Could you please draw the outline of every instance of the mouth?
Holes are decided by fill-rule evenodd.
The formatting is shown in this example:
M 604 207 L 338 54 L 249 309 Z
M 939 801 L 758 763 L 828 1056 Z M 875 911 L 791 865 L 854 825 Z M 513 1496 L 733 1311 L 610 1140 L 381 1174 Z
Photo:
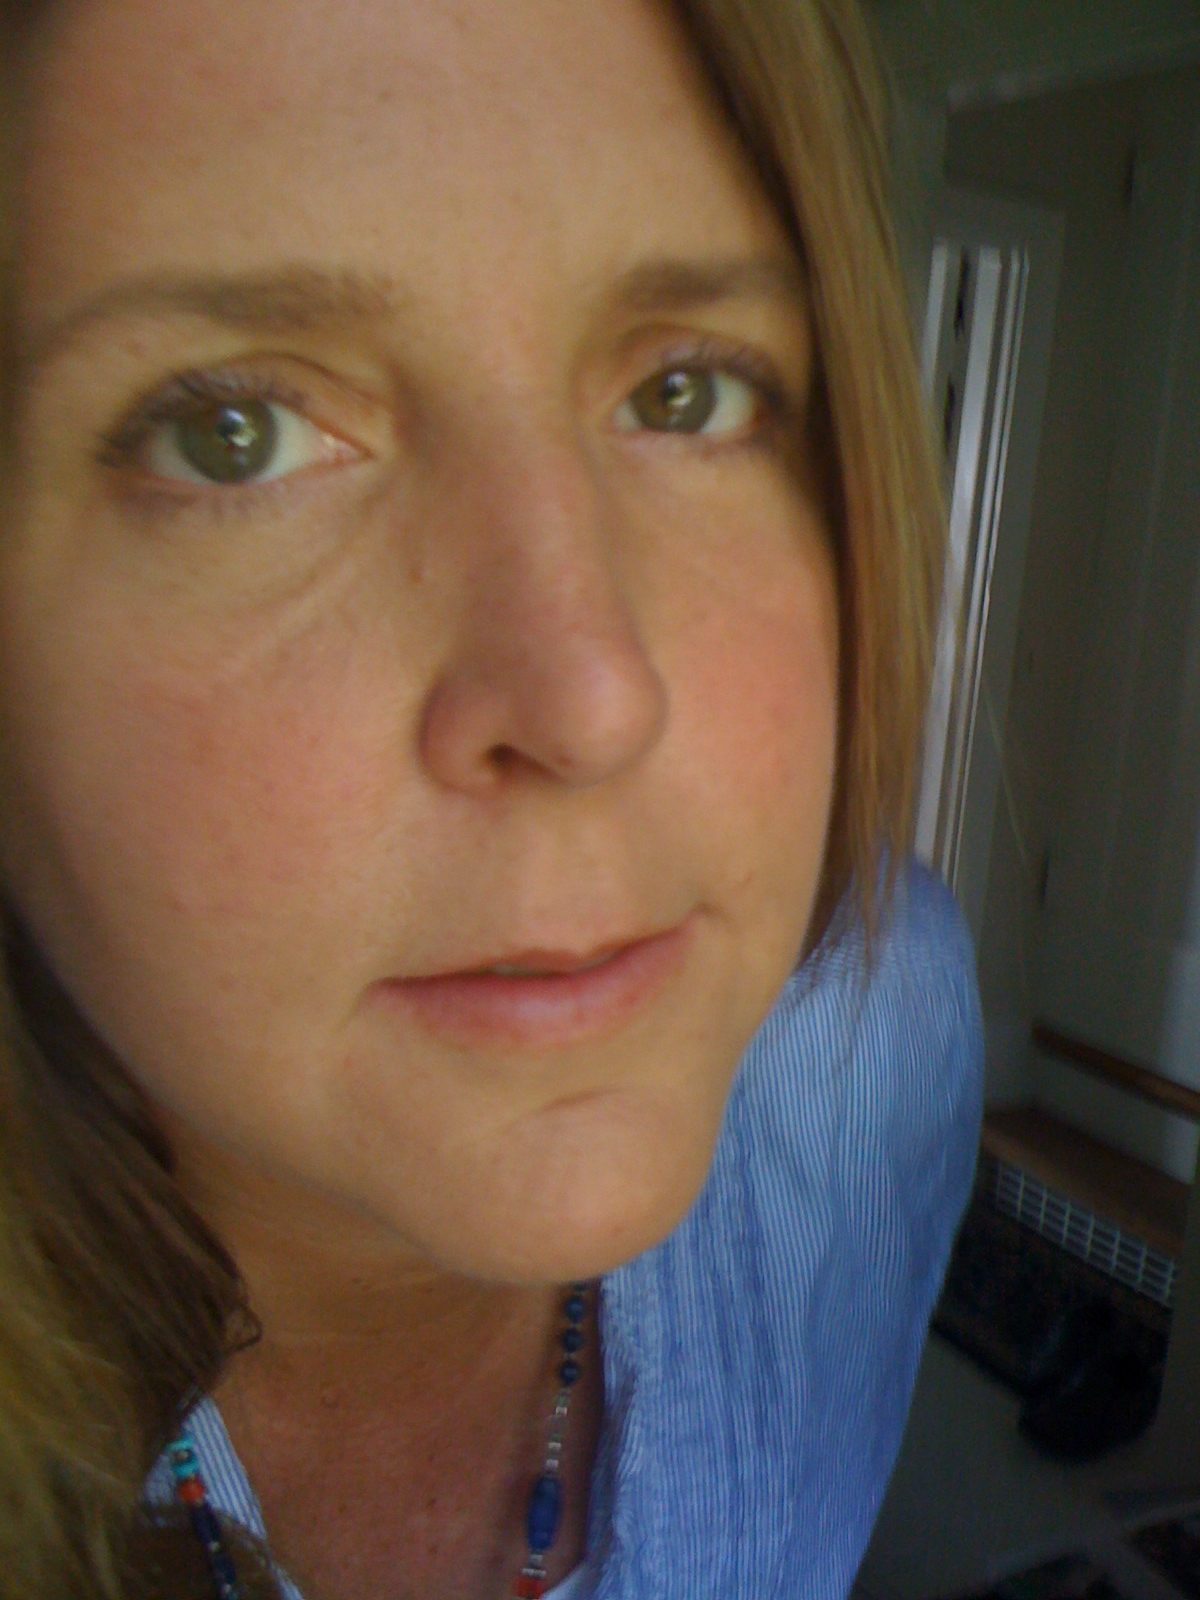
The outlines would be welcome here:
M 503 977 L 551 977 L 591 971 L 602 966 L 625 950 L 644 941 L 641 937 L 611 943 L 582 955 L 563 951 L 529 950 L 503 956 L 468 969 L 464 975 L 469 976 L 491 975 Z
M 578 952 L 530 948 L 506 953 L 459 970 L 391 980 L 380 986 L 384 1000 L 424 1030 L 452 1043 L 470 1048 L 510 1045 L 532 1050 L 558 1048 L 615 1032 L 651 1005 L 682 967 L 692 942 L 692 917 L 670 929 Z

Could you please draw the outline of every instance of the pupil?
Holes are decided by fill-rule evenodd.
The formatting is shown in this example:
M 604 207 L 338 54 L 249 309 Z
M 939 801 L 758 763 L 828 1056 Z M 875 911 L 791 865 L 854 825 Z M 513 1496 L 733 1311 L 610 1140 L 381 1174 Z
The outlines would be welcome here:
M 230 410 L 223 413 L 217 424 L 217 432 L 227 447 L 231 450 L 245 451 L 253 446 L 256 437 L 253 425 L 243 412 Z
M 178 443 L 182 454 L 193 467 L 212 482 L 233 484 L 247 482 L 259 475 L 269 465 L 275 449 L 278 431 L 272 408 L 263 401 L 208 406 L 178 423 Z
M 679 369 L 667 373 L 655 381 L 655 387 L 648 406 L 646 419 L 649 425 L 664 431 L 692 432 L 701 430 L 711 417 L 715 405 L 714 382 L 707 373 Z

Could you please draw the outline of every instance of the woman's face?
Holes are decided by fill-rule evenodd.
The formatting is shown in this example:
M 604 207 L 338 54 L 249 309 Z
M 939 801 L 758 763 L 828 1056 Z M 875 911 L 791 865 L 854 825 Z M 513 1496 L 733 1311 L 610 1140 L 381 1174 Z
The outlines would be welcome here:
M 219 0 L 84 0 L 63 11 L 34 74 L 18 311 L 24 346 L 21 477 L 0 553 L 3 856 L 10 892 L 69 991 L 160 1108 L 192 1192 L 233 1233 L 239 1204 L 358 1219 L 419 1259 L 511 1281 L 549 1280 L 610 1267 L 666 1234 L 702 1184 L 737 1061 L 800 953 L 821 865 L 834 766 L 838 640 L 831 540 L 803 427 L 815 367 L 812 335 L 790 248 L 659 5 L 643 0 L 260 1 L 248 11 Z

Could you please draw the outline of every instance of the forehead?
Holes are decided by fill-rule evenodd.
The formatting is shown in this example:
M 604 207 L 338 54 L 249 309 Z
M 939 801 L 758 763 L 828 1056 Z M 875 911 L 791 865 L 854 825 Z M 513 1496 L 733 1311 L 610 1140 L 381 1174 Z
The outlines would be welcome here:
M 253 7 L 230 6 L 227 0 L 75 0 L 60 9 L 33 77 L 22 270 L 27 307 L 51 315 L 131 270 L 187 271 L 199 262 L 245 273 L 289 255 L 301 260 L 354 254 L 362 265 L 444 277 L 467 263 L 504 284 L 588 257 L 600 271 L 630 257 L 754 240 L 779 242 L 780 233 L 663 0 L 420 0 L 257 0 Z

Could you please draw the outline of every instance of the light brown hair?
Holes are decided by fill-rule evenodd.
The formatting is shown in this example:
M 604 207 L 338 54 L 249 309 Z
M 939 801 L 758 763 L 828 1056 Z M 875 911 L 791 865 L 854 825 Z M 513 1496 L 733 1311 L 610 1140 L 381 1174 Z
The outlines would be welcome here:
M 838 774 L 824 873 L 809 940 L 821 935 L 849 888 L 869 930 L 873 930 L 896 868 L 910 847 L 920 738 L 930 682 L 933 631 L 944 561 L 942 493 L 912 346 L 910 314 L 893 227 L 887 103 L 867 25 L 858 5 L 841 0 L 678 0 L 677 8 L 699 47 L 708 72 L 808 265 L 834 462 L 843 649 Z

